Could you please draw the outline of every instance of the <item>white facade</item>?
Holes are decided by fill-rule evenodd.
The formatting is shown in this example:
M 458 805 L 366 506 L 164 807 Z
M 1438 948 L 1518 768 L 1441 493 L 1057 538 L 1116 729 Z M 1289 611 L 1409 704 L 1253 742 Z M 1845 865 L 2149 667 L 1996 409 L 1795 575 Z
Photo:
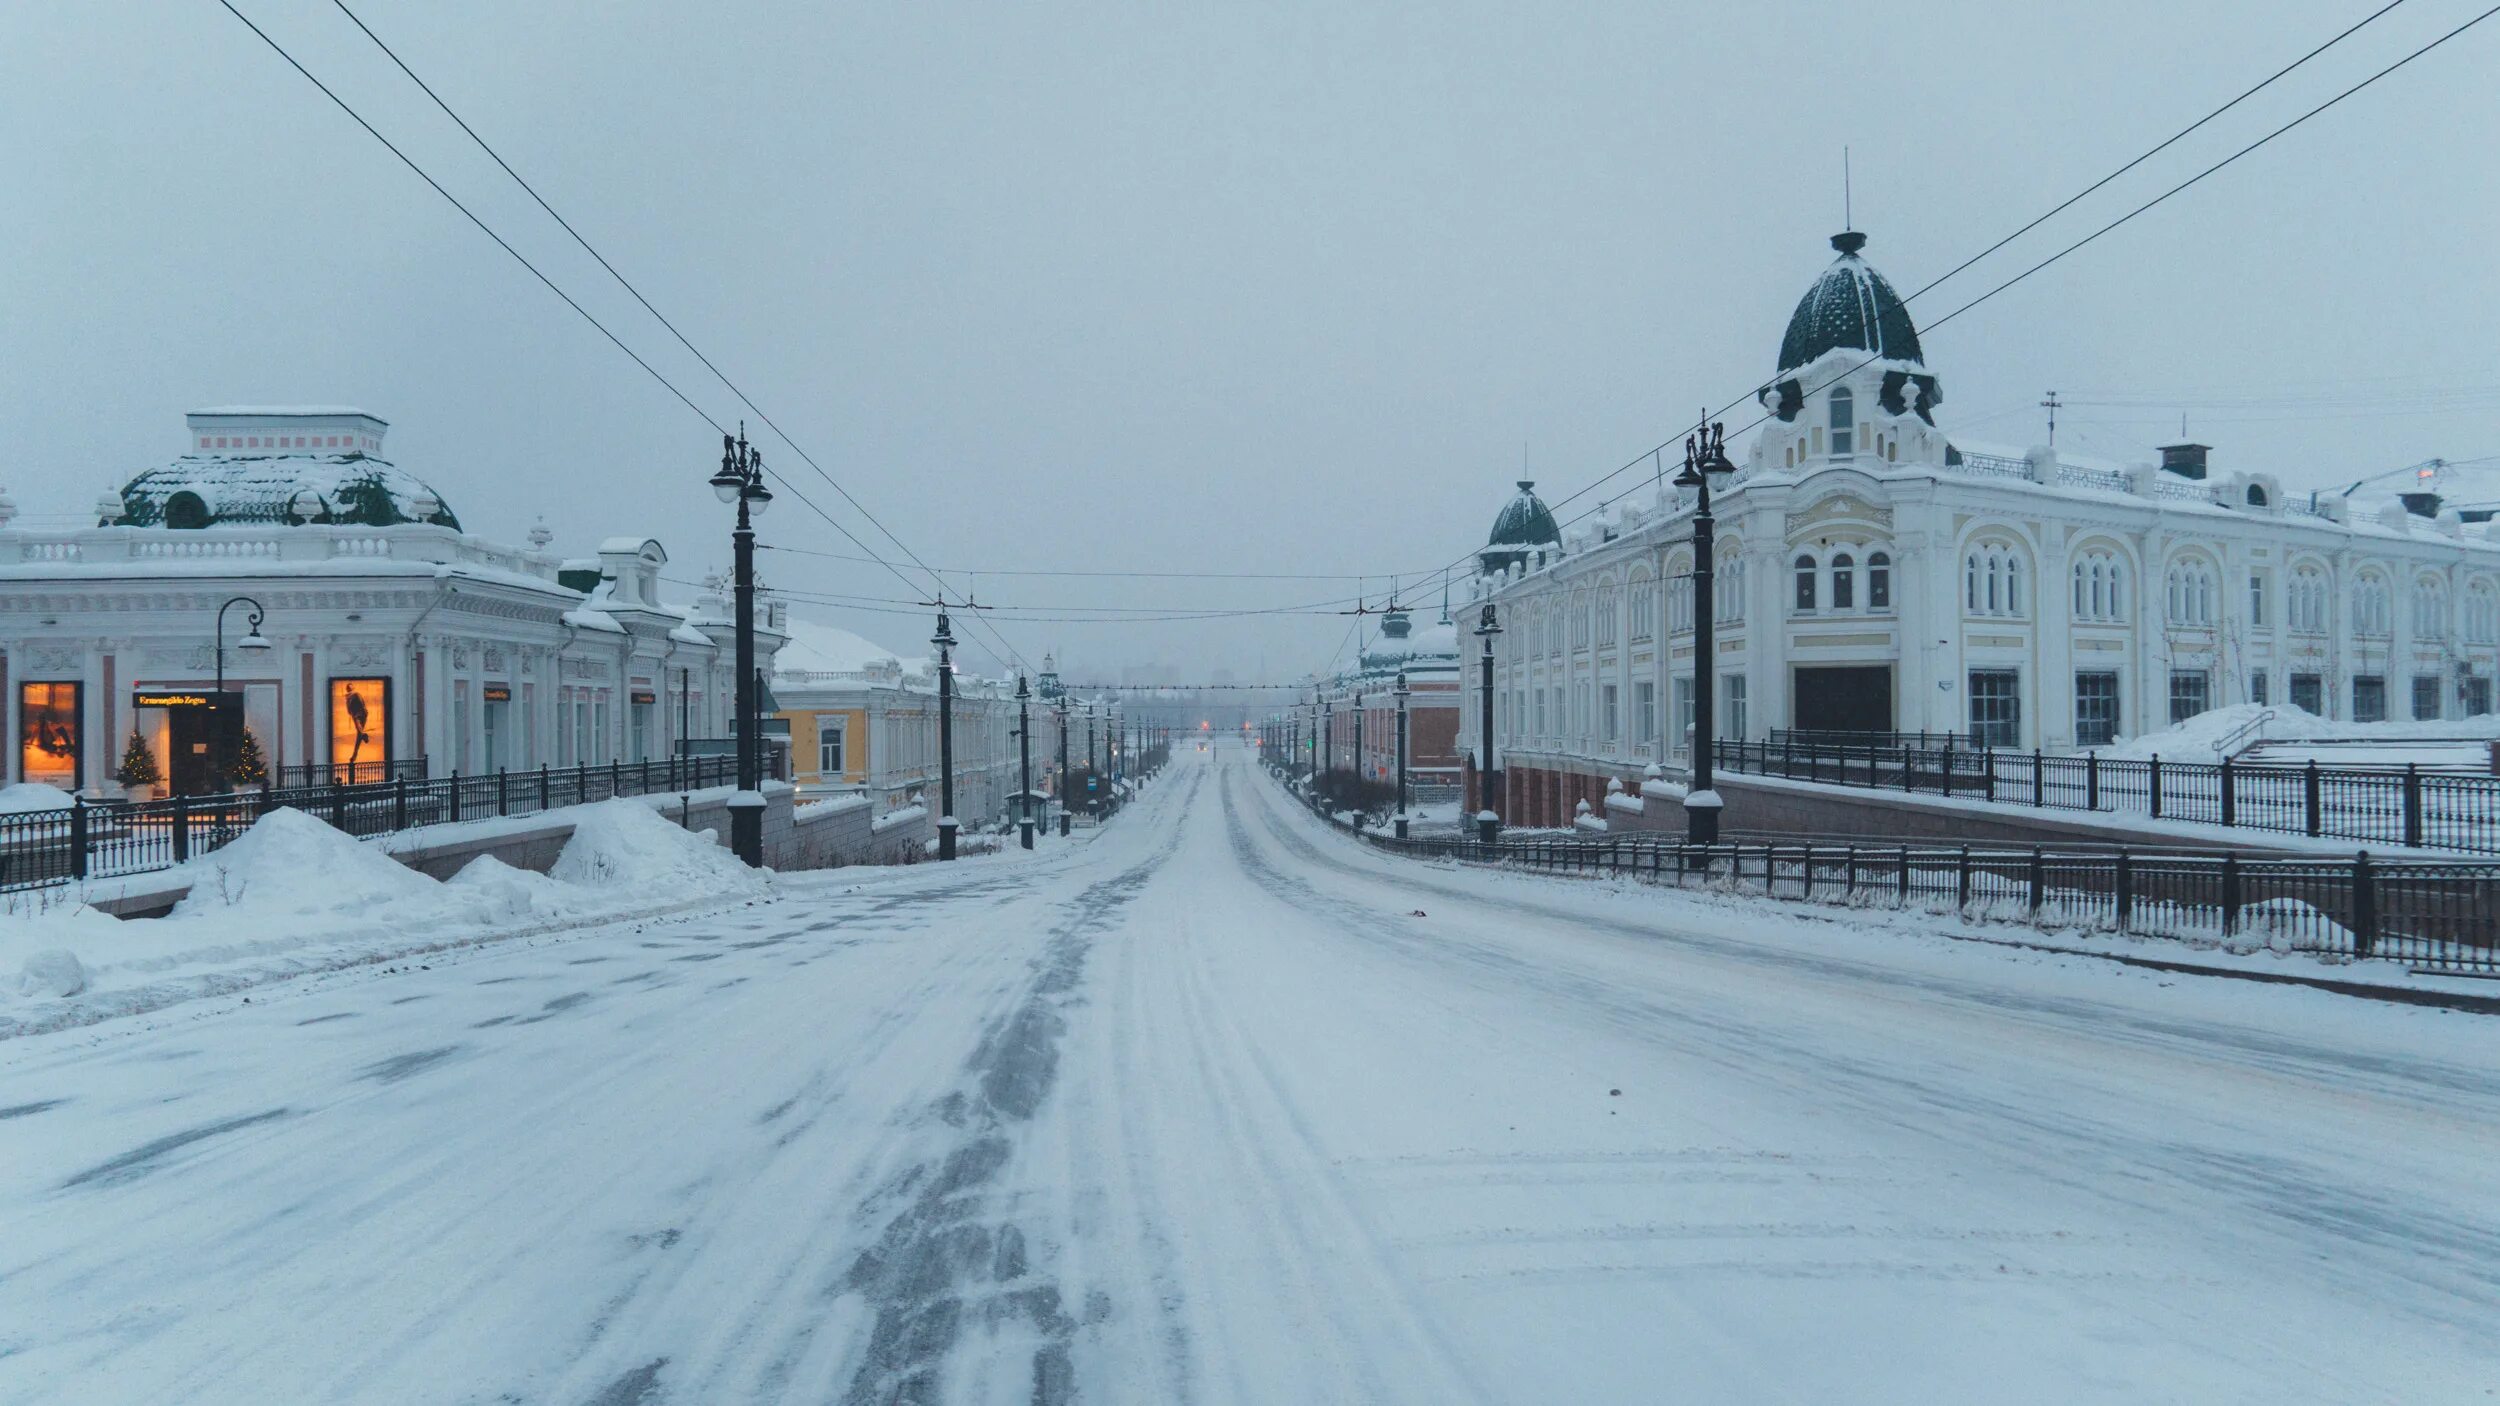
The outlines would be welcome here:
M 2207 473 L 2203 446 L 2170 446 L 2164 464 L 2089 464 L 2038 447 L 2019 457 L 1952 444 L 1932 416 L 1941 395 L 1903 315 L 1880 336 L 1846 336 L 1779 373 L 1762 397 L 1774 414 L 1712 496 L 1717 525 L 1716 692 L 1720 735 L 1761 739 L 1773 728 L 1974 732 L 1999 745 L 2066 750 L 2107 744 L 2229 702 L 2292 703 L 2335 719 L 2455 717 L 2491 711 L 2500 655 L 2500 540 L 2451 511 L 2419 516 L 2399 500 L 2294 499 L 2266 472 Z M 1512 564 L 1493 552 L 1473 594 L 1499 610 L 1495 718 L 1503 765 L 1614 773 L 1682 755 L 1694 672 L 1690 490 L 1670 490 L 1664 502 L 1619 505 Z M 1800 308 L 1791 343 L 1826 289 L 1866 295 L 1870 327 L 1891 291 L 1848 249 Z M 1471 656 L 1462 739 L 1476 738 L 1477 669 Z
M 728 605 L 718 593 L 687 607 L 660 600 L 661 544 L 636 536 L 603 543 L 593 577 L 569 588 L 542 543 L 513 547 L 457 530 L 438 497 L 377 456 L 383 425 L 360 411 L 232 410 L 195 413 L 191 439 L 209 446 L 141 476 L 97 513 L 154 520 L 53 533 L 14 530 L 0 507 L 0 682 L 9 738 L 6 781 L 37 780 L 107 796 L 134 730 L 155 756 L 169 786 L 217 789 L 184 755 L 206 752 L 182 702 L 208 695 L 217 677 L 216 624 L 221 606 L 242 596 L 261 606 L 264 649 L 238 649 L 253 611 L 241 603 L 225 611 L 225 685 L 277 781 L 350 765 L 359 780 L 403 770 L 436 775 L 664 760 L 681 737 L 718 738 L 729 730 L 734 673 Z M 410 520 L 368 523 L 337 489 L 386 494 Z M 195 498 L 180 510 L 208 520 L 200 527 L 163 526 L 164 484 Z M 776 604 L 758 636 L 762 660 L 779 644 Z M 293 443 L 353 435 L 373 450 Z

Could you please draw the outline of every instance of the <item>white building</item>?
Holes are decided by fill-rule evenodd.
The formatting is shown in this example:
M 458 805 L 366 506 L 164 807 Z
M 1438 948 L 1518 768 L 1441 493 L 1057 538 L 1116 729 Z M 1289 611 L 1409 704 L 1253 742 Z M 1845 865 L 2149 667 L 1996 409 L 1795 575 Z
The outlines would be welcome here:
M 234 408 L 189 415 L 189 453 L 140 474 L 97 504 L 97 527 L 47 533 L 12 528 L 14 505 L 0 494 L 0 690 L 12 739 L 4 778 L 117 795 L 114 775 L 135 732 L 175 792 L 218 790 L 240 732 L 215 745 L 219 717 L 236 718 L 279 780 L 488 772 L 665 759 L 679 739 L 726 736 L 735 677 L 728 606 L 718 591 L 688 607 L 661 600 L 662 545 L 640 536 L 606 540 L 595 560 L 559 563 L 541 527 L 522 548 L 468 534 L 437 493 L 383 457 L 386 423 L 355 408 Z M 224 610 L 226 709 L 215 694 L 217 617 Z M 258 607 L 263 648 L 239 649 Z M 759 630 L 759 655 L 767 664 L 780 634 Z
M 2376 499 L 2288 494 L 2271 471 L 2214 472 L 2205 445 L 2166 446 L 2160 463 L 2099 464 L 2036 448 L 2018 456 L 1954 442 L 1936 420 L 1943 393 L 1898 295 L 1859 255 L 1864 235 L 1835 236 L 1839 255 L 1799 301 L 1760 403 L 1770 415 L 1728 482 L 1715 484 L 1718 722 L 1724 736 L 1761 738 L 1772 728 L 1967 732 L 1996 745 L 2064 750 L 2102 745 L 2229 702 L 2288 703 L 2337 719 L 2434 718 L 2491 712 L 2500 652 L 2500 540 L 2424 492 Z M 1693 672 L 1690 493 L 1616 506 L 1564 535 L 1525 486 L 1491 534 L 1474 595 L 1497 606 L 1497 757 L 1533 810 L 1549 789 L 1564 799 L 1602 799 L 1603 779 L 1682 756 Z M 1463 740 L 1476 739 L 1477 664 L 1470 655 Z

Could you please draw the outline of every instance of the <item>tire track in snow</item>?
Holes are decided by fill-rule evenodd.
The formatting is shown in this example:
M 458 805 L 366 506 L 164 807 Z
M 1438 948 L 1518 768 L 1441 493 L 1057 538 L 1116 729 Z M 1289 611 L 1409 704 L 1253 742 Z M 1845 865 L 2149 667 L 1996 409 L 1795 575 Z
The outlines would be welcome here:
M 873 1310 L 867 1342 L 842 1399 L 847 1406 L 937 1400 L 947 1359 L 971 1329 L 997 1333 L 1018 1323 L 1039 1341 L 1030 1353 L 1030 1400 L 1038 1406 L 1062 1406 L 1077 1399 L 1072 1343 L 1080 1325 L 1058 1283 L 1019 1224 L 983 1216 L 1023 1132 L 1056 1084 L 1066 1008 L 1076 1002 L 1090 947 L 1175 852 L 1179 837 L 1175 833 L 1143 861 L 1080 892 L 1036 959 L 1025 996 L 985 1032 L 965 1065 L 963 1085 L 926 1108 L 915 1122 L 957 1130 L 946 1151 L 903 1170 L 875 1199 L 900 1204 L 834 1287 L 831 1297 L 859 1295 Z M 1077 1309 L 1092 1318 L 1108 1312 L 1107 1303 L 1091 1302 Z M 1197 794 L 1202 772 L 1178 803 L 1184 811 Z

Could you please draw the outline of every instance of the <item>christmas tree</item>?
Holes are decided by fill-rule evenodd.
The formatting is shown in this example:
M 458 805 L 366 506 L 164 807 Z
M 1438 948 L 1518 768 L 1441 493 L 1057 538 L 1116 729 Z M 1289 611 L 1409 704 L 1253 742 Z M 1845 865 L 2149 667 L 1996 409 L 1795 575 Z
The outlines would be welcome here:
M 157 759 L 135 727 L 131 733 L 119 768 L 114 774 L 116 780 L 126 787 L 155 786 L 163 780 Z
M 266 758 L 255 733 L 247 728 L 241 730 L 240 740 L 229 768 L 229 779 L 236 784 L 256 784 L 266 781 L 268 775 Z

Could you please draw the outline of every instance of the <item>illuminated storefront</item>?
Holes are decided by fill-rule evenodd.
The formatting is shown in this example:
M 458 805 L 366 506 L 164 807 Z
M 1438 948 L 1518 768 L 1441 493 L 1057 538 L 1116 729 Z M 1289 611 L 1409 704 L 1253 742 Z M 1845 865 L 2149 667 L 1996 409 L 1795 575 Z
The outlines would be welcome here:
M 83 688 L 79 682 L 28 682 L 19 687 L 19 779 L 71 789 L 79 784 L 83 754 Z
M 389 772 L 391 730 L 390 679 L 382 677 L 331 678 L 329 687 L 330 745 L 328 760 L 334 779 L 351 783 L 384 779 Z

